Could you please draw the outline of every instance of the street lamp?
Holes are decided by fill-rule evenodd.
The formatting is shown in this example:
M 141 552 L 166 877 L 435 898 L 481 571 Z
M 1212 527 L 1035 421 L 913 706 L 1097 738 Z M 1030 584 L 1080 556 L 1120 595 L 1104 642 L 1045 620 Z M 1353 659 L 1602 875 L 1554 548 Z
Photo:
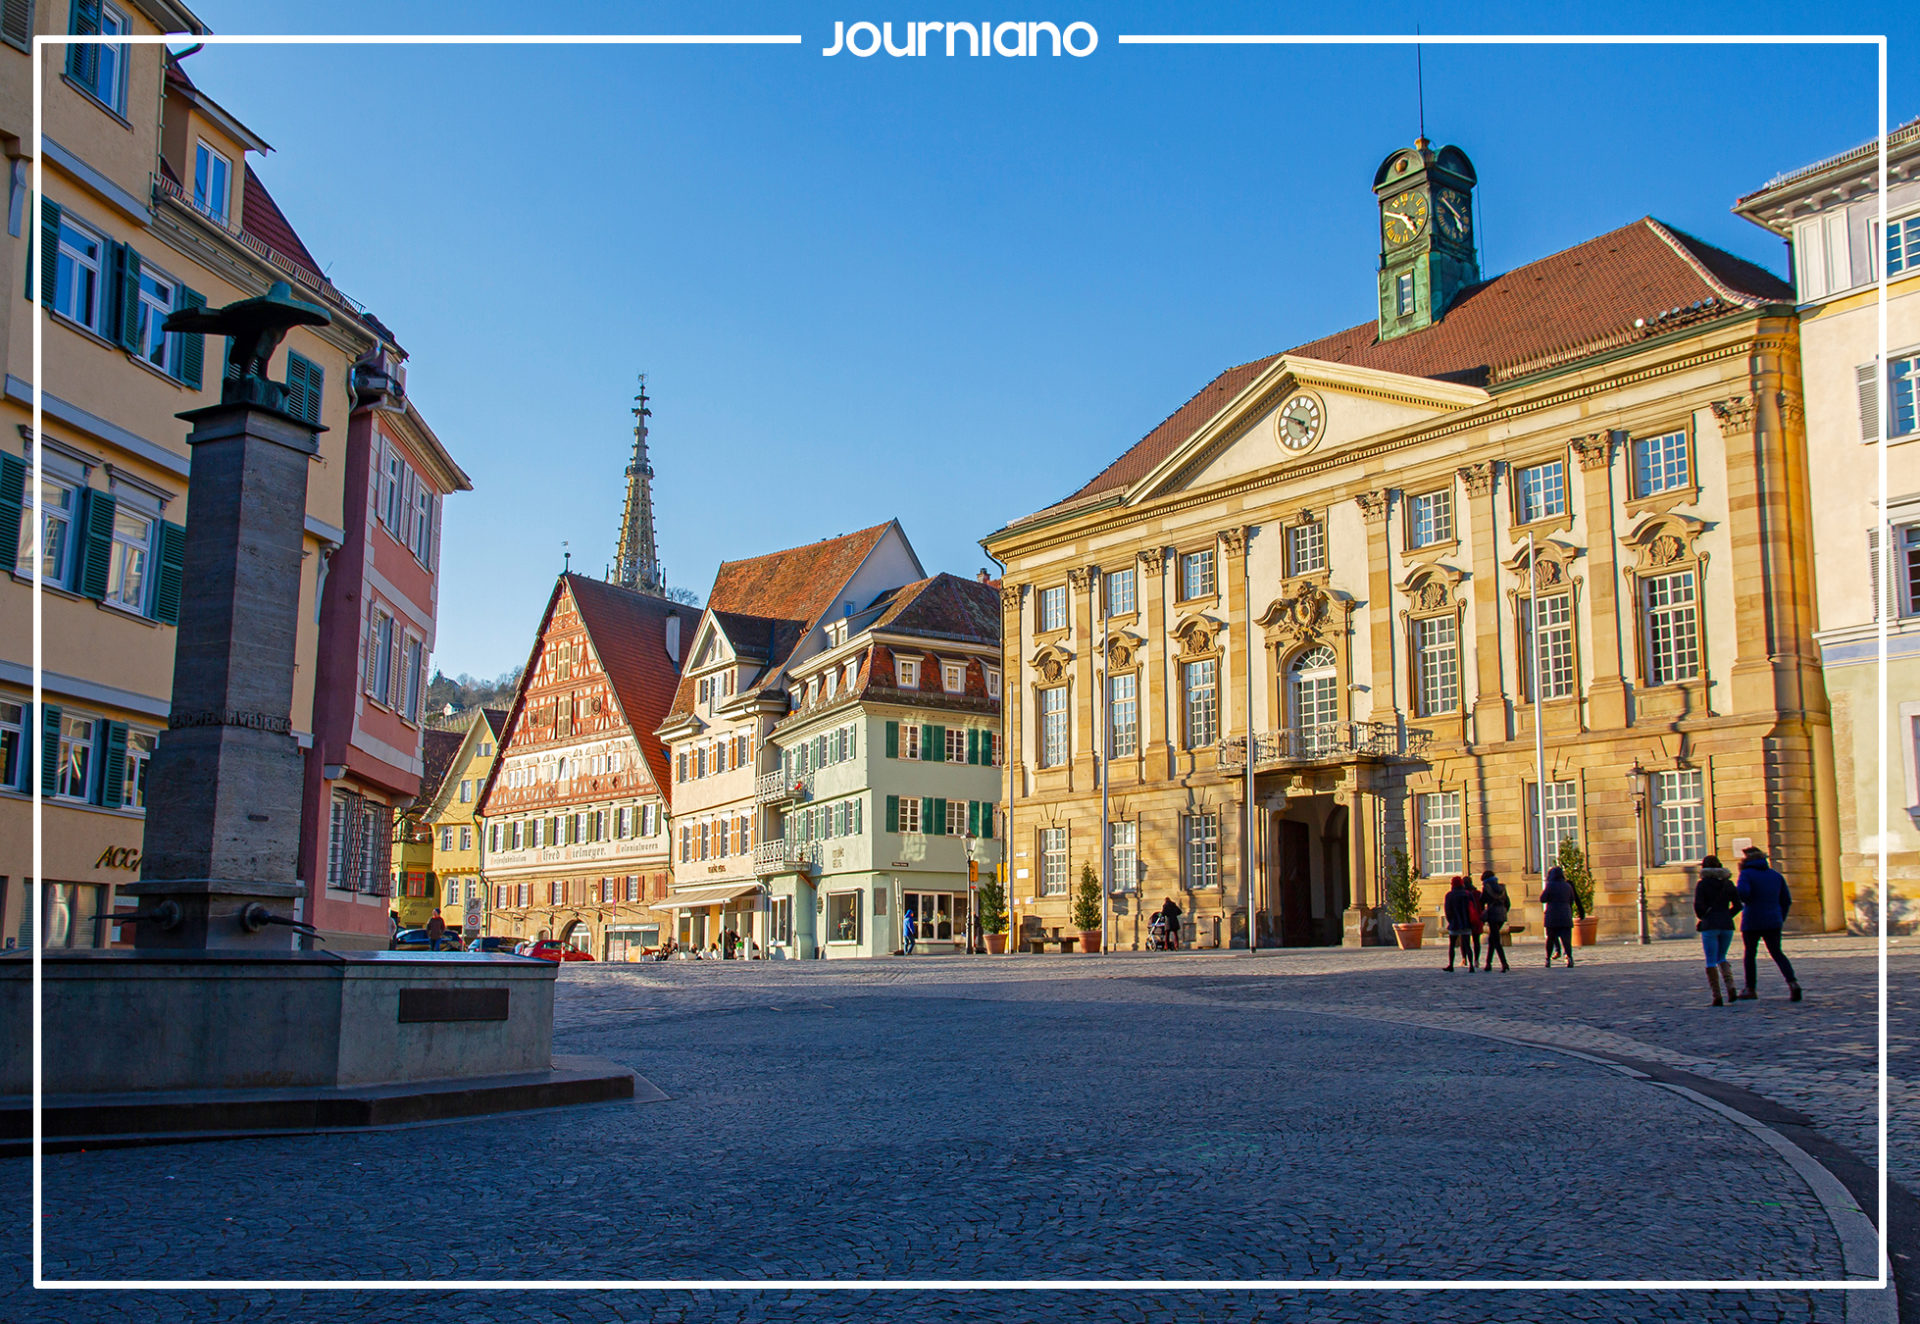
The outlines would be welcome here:
M 1644 945 L 1650 944 L 1647 886 L 1644 859 L 1644 820 L 1647 797 L 1646 772 L 1636 759 L 1626 773 L 1635 814 L 1635 831 L 1639 941 Z

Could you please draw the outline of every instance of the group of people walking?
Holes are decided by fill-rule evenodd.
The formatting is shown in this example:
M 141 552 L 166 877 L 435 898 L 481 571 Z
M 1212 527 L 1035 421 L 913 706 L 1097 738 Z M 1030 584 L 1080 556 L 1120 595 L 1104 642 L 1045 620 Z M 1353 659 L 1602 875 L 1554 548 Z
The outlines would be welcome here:
M 1482 929 L 1486 932 L 1485 969 L 1490 971 L 1497 955 L 1503 972 L 1510 969 L 1503 941 L 1512 901 L 1494 871 L 1484 871 L 1477 888 L 1464 876 L 1454 876 L 1444 902 L 1444 915 L 1449 937 L 1448 972 L 1455 969 L 1455 952 L 1459 953 L 1469 971 L 1479 969 Z
M 1784 877 L 1771 867 L 1764 852 L 1749 846 L 1743 854 L 1738 879 L 1712 854 L 1702 859 L 1694 903 L 1714 1007 L 1757 998 L 1757 952 L 1763 944 L 1788 985 L 1790 1001 L 1802 1001 L 1802 990 L 1780 942 L 1793 899 Z M 1457 955 L 1466 970 L 1491 970 L 1497 956 L 1503 973 L 1510 969 L 1503 939 L 1511 908 L 1510 896 L 1493 871 L 1485 871 L 1477 888 L 1466 876 L 1453 876 L 1442 907 L 1449 941 L 1447 971 L 1455 971 Z M 1558 954 L 1573 968 L 1572 929 L 1576 918 L 1586 919 L 1586 905 L 1558 866 L 1548 868 L 1541 896 L 1542 922 L 1546 937 L 1545 965 L 1550 968 Z M 1744 987 L 1737 992 L 1728 958 L 1738 916 L 1744 948 Z M 1485 965 L 1481 964 L 1483 930 L 1486 936 Z
M 1713 1007 L 1757 998 L 1757 950 L 1763 944 L 1785 980 L 1792 1002 L 1803 999 L 1793 966 L 1782 950 L 1781 935 L 1793 901 L 1786 881 L 1759 849 L 1750 847 L 1744 852 L 1737 881 L 1714 854 L 1703 858 L 1695 896 L 1696 928 L 1701 934 Z M 1728 959 L 1737 915 L 1743 942 L 1744 988 L 1737 993 Z

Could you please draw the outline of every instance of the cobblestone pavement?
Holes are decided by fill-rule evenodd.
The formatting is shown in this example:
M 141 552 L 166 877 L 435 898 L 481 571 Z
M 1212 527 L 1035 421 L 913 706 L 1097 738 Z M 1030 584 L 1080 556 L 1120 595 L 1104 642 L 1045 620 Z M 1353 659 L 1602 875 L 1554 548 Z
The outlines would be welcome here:
M 1443 954 L 1363 950 L 1272 954 L 570 966 L 561 975 L 556 1047 L 628 1061 L 669 1095 L 669 1100 L 472 1121 L 414 1130 L 54 1155 L 46 1158 L 46 1272 L 50 1278 L 715 1279 L 1035 1278 L 1833 1278 L 1842 1268 L 1829 1218 L 1795 1173 L 1741 1127 L 1668 1091 L 1559 1054 L 1461 1033 L 1474 1030 L 1658 1061 L 1786 1102 L 1861 1157 L 1872 1157 L 1875 956 L 1864 944 L 1832 939 L 1794 947 L 1808 1000 L 1789 1005 L 1769 972 L 1762 1002 L 1710 1009 L 1693 945 L 1589 949 L 1576 969 L 1538 970 L 1539 947 L 1520 947 L 1512 974 L 1442 974 Z M 1841 1321 L 1843 1293 L 1452 1292 L 1232 1293 L 1118 1287 L 1097 1292 L 27 1292 L 25 1217 L 4 1220 L 14 1287 L 0 1291 L 0 1320 L 142 1320 L 929 1319 L 1674 1320 Z M 1896 1172 L 1910 1183 L 1919 1053 L 1912 1014 L 1920 945 L 1893 949 Z M 0 1164 L 24 1208 L 27 1163 Z

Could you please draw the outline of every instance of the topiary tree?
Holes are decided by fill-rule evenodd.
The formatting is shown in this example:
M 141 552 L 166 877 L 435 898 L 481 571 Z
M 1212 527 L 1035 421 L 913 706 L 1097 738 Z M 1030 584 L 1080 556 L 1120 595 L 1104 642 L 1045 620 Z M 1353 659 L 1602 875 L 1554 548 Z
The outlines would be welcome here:
M 1000 934 L 1006 932 L 1009 921 L 1006 891 L 996 872 L 995 876 L 982 883 L 977 892 L 981 930 L 984 934 Z
M 1580 913 L 1591 918 L 1594 914 L 1595 900 L 1593 876 L 1584 852 L 1572 837 L 1561 840 L 1556 861 L 1578 900 Z
M 1419 920 L 1422 905 L 1416 871 L 1408 854 L 1403 848 L 1396 848 L 1392 854 L 1386 881 L 1385 905 L 1394 924 L 1410 924 Z
M 1083 863 L 1079 881 L 1071 908 L 1071 920 L 1077 928 L 1085 933 L 1101 928 L 1102 911 L 1100 882 L 1091 863 Z

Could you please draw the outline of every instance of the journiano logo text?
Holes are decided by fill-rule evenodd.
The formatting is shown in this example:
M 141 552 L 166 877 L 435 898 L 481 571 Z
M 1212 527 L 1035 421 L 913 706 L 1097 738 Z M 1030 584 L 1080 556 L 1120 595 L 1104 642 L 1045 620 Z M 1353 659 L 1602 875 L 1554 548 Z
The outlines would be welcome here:
M 937 53 L 942 36 L 947 57 L 1036 56 L 1044 52 L 1056 58 L 1063 53 L 1081 59 L 1093 53 L 1100 39 L 1093 25 L 1080 20 L 1061 27 L 1052 22 L 908 22 L 901 25 L 902 40 L 896 45 L 893 23 L 835 21 L 834 43 L 821 54 L 831 57 L 844 51 L 862 59 L 882 52 L 894 57 L 922 57 Z

